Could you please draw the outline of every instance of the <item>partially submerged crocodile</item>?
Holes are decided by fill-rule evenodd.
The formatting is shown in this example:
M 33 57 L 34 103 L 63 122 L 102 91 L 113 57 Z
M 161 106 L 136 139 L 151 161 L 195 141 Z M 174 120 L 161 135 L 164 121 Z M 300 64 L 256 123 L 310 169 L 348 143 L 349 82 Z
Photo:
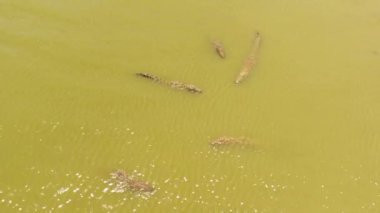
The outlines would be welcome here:
M 237 138 L 233 137 L 221 136 L 210 142 L 210 145 L 216 148 L 217 147 L 228 146 L 232 145 L 239 146 L 252 146 L 254 145 L 249 138 L 241 137 Z
M 244 80 L 250 73 L 253 69 L 257 62 L 257 58 L 258 52 L 261 42 L 261 36 L 259 32 L 257 32 L 255 37 L 253 46 L 250 53 L 249 54 L 245 61 L 241 70 L 236 78 L 235 83 L 237 84 Z
M 165 84 L 168 84 L 170 87 L 182 90 L 186 90 L 193 93 L 202 93 L 202 90 L 196 86 L 192 84 L 185 84 L 181 82 L 177 81 L 170 81 Z
M 116 171 L 111 173 L 111 178 L 115 184 L 116 185 L 114 190 L 118 192 L 122 192 L 126 191 L 137 192 L 151 193 L 155 190 L 153 186 L 146 182 L 134 179 L 134 177 L 123 170 L 118 170 Z
M 216 52 L 221 58 L 225 58 L 226 56 L 225 51 L 223 45 L 220 41 L 214 40 L 211 41 L 211 42 Z
M 160 82 L 161 80 L 160 78 L 152 74 L 148 73 L 136 73 L 137 76 L 139 76 L 152 80 L 156 82 Z
M 160 78 L 159 77 L 149 73 L 136 73 L 137 76 L 143 77 L 151 80 L 155 82 L 169 86 L 172 88 L 178 89 L 181 90 L 185 90 L 192 93 L 202 93 L 202 90 L 196 86 L 192 84 L 189 84 L 183 83 L 179 81 L 167 81 Z

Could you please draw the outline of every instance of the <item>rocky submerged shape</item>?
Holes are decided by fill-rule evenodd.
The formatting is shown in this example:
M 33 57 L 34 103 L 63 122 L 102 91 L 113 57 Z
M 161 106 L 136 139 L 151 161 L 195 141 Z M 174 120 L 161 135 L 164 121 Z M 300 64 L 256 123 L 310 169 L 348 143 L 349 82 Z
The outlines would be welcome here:
M 116 185 L 114 191 L 119 192 L 129 191 L 134 192 L 138 192 L 151 193 L 155 191 L 155 189 L 152 185 L 147 182 L 142 181 L 140 180 L 136 180 L 133 176 L 133 175 L 128 174 L 126 171 L 122 170 L 118 170 L 116 171 L 111 173 L 111 178 L 115 184 Z

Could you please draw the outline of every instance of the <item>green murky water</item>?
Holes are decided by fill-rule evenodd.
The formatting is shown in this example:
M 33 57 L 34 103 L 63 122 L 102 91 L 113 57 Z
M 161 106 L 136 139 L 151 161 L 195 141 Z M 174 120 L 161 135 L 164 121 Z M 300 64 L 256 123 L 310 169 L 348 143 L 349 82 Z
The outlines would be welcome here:
M 315 1 L 254 1 L 242 0 L 221 2 L 215 0 L 197 1 L 95 1 L 1 0 L 0 8 L 0 212 L 280 212 L 380 212 L 380 200 L 380 2 L 376 0 L 360 1 Z M 138 179 L 149 181 L 157 188 L 154 194 L 115 193 L 106 181 L 110 172 L 122 168 L 140 175 Z M 237 87 L 233 82 L 250 48 L 255 31 L 260 30 L 263 39 L 258 66 L 247 80 Z M 197 85 L 205 91 L 197 95 L 171 89 L 134 76 L 134 72 L 150 72 L 171 80 L 179 80 Z M 213 150 L 209 145 L 210 141 L 219 136 L 243 136 L 251 138 L 255 144 L 255 148 Z M 217 57 L 209 41 L 215 38 L 224 42 L 227 55 L 225 61 Z

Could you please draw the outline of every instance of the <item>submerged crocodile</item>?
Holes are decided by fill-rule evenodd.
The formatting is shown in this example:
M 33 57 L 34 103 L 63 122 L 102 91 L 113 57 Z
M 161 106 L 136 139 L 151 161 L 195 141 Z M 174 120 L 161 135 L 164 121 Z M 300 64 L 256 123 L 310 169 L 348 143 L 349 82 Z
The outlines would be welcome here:
M 155 190 L 153 186 L 146 182 L 134 179 L 134 177 L 123 170 L 118 170 L 116 171 L 111 173 L 111 178 L 116 185 L 115 190 L 115 191 L 122 192 L 128 190 L 132 192 L 146 192 L 150 193 L 155 191 L 153 190 Z
M 250 139 L 242 137 L 237 138 L 233 137 L 221 136 L 223 137 L 218 137 L 218 138 L 210 142 L 210 145 L 214 147 L 229 146 L 229 145 L 246 146 L 252 146 L 254 145 L 251 141 Z
M 261 40 L 261 36 L 259 32 L 257 32 L 255 37 L 253 46 L 250 53 L 246 59 L 241 70 L 236 78 L 235 83 L 237 84 L 244 80 L 250 73 L 253 69 L 257 62 L 257 58 L 258 52 L 260 46 Z
M 216 52 L 221 58 L 225 58 L 226 56 L 225 51 L 223 45 L 220 41 L 214 40 L 211 41 L 211 42 Z
M 183 83 L 179 81 L 167 81 L 160 78 L 159 77 L 149 73 L 136 73 L 137 76 L 143 77 L 151 80 L 155 82 L 169 86 L 169 87 L 181 90 L 185 90 L 192 93 L 202 93 L 202 90 L 196 86 L 192 84 L 189 84 Z

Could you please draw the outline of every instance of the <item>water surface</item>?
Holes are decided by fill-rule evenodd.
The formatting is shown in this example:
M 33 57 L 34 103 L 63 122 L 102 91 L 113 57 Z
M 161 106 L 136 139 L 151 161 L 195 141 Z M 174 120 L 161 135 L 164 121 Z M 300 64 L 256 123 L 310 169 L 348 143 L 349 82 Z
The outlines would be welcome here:
M 380 212 L 380 196 L 380 83 L 380 2 L 375 0 L 359 1 L 315 1 L 255 1 L 241 0 L 226 2 L 207 0 L 199 2 L 189 1 L 63 1 L 31 0 L 26 1 L 2 0 L 0 7 L 0 212 L 7 212 L 232 212 Z M 139 179 L 149 181 L 158 189 L 152 196 L 128 193 L 114 193 L 105 182 L 116 169 L 125 169 L 139 175 Z M 250 77 L 237 87 L 233 82 L 250 49 L 256 30 L 262 33 L 262 43 L 257 66 Z M 171 89 L 134 76 L 135 72 L 150 72 L 170 80 L 179 80 L 199 86 L 205 92 L 197 95 Z M 219 136 L 249 137 L 255 142 L 255 148 L 213 150 L 208 143 Z M 222 40 L 226 50 L 226 60 L 220 59 L 212 48 L 211 39 Z

